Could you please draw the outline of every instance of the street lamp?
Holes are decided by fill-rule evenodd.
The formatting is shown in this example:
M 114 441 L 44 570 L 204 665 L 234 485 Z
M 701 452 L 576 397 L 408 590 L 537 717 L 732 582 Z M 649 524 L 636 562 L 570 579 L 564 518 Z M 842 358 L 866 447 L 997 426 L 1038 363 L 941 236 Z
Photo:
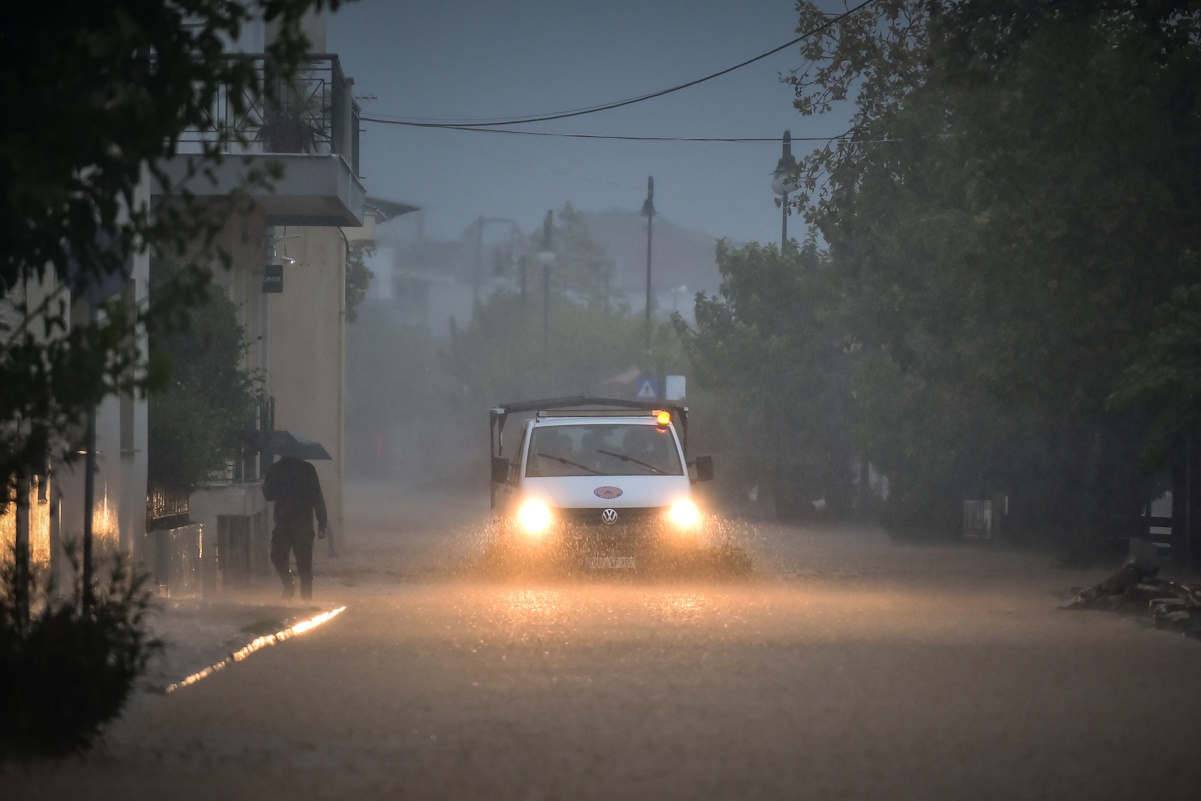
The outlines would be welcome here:
M 646 308 L 646 350 L 650 352 L 652 300 L 652 283 L 651 279 L 652 271 L 652 222 L 655 211 L 653 203 L 653 177 L 648 176 L 648 192 L 642 208 L 641 214 L 646 216 L 648 221 L 647 252 Z
M 786 130 L 783 135 L 783 146 L 782 155 L 772 176 L 772 186 L 775 193 L 781 196 L 782 220 L 781 251 L 783 250 L 787 239 L 788 195 L 796 186 L 796 162 L 791 153 L 791 138 L 790 131 Z

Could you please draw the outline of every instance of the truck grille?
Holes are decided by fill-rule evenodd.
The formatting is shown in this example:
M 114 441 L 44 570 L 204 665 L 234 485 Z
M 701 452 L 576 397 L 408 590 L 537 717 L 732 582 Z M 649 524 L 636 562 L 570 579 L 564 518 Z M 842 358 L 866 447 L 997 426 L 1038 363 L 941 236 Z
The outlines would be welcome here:
M 614 507 L 603 507 L 601 508 L 561 508 L 556 510 L 556 516 L 569 526 L 590 527 L 598 527 L 604 529 L 615 529 L 627 526 L 643 526 L 647 524 L 657 524 L 665 509 L 658 507 L 624 508 Z M 602 520 L 602 513 L 608 508 L 617 512 L 617 519 L 615 523 L 607 524 Z

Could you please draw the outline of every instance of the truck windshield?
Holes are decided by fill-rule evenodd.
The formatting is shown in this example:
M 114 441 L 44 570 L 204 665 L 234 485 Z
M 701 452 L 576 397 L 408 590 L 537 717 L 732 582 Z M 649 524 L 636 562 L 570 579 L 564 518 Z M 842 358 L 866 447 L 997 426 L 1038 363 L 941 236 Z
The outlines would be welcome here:
M 579 424 L 536 427 L 532 433 L 526 475 L 532 477 L 551 477 L 581 475 L 622 476 L 635 475 L 682 475 L 683 471 L 673 431 L 651 424 Z

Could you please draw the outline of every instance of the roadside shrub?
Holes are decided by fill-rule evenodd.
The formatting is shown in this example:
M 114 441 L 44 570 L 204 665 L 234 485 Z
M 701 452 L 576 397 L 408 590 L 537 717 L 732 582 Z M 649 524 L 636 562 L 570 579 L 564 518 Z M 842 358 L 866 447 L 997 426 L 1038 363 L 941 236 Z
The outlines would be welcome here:
M 120 714 L 136 680 L 162 644 L 148 633 L 145 616 L 152 603 L 146 575 L 137 571 L 120 555 L 98 572 L 107 576 L 97 583 L 90 606 L 85 613 L 78 561 L 69 549 L 74 575 L 72 596 L 68 599 L 54 598 L 51 585 L 39 586 L 38 579 L 30 579 L 29 597 L 34 599 L 32 612 L 26 620 L 18 605 L 16 560 L 0 567 L 0 759 L 38 755 L 57 756 L 87 750 L 95 741 L 103 725 Z

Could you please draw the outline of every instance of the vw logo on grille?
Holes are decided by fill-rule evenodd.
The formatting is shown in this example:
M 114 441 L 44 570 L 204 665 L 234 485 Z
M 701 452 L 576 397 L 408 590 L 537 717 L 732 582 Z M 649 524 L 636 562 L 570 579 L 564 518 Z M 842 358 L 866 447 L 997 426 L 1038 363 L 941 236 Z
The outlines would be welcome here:
M 607 525 L 615 524 L 618 518 L 618 514 L 616 510 L 611 508 L 605 508 L 601 514 L 601 521 Z

